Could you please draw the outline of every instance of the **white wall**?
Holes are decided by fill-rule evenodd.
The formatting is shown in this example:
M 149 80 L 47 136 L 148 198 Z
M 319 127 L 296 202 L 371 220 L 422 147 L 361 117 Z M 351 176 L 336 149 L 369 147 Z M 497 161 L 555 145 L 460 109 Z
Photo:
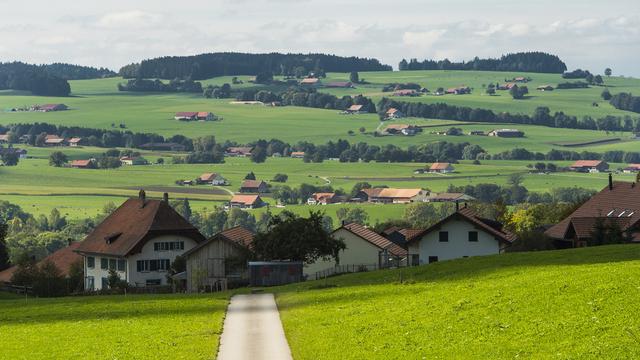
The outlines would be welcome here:
M 453 219 L 442 225 L 440 229 L 435 229 L 429 233 L 425 234 L 419 241 L 410 244 L 408 251 L 410 259 L 412 254 L 419 254 L 419 258 L 420 264 L 427 264 L 429 256 L 437 256 L 439 261 L 460 258 L 467 256 L 480 256 L 500 253 L 500 242 L 492 235 L 478 228 L 466 221 Z M 448 242 L 439 242 L 439 231 L 447 231 L 449 234 Z M 468 240 L 470 231 L 478 231 L 478 242 L 469 242 Z
M 376 246 L 363 239 L 344 229 L 339 229 L 334 233 L 334 237 L 343 239 L 347 248 L 339 253 L 339 265 L 379 265 L 379 254 L 381 250 Z M 325 261 L 321 260 L 309 265 L 304 266 L 303 273 L 308 276 L 308 280 L 314 280 L 316 272 L 325 270 L 335 266 L 335 261 Z

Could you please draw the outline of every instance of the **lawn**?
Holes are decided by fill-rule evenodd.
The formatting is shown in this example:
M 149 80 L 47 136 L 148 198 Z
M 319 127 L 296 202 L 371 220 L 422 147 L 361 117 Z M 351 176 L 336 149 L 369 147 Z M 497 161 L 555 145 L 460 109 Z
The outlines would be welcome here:
M 184 359 L 215 359 L 228 297 L 227 293 L 212 295 L 154 295 L 73 297 L 50 299 L 25 299 L 0 301 L 0 334 L 3 340 L 0 350 L 0 358 L 7 359 L 140 359 L 161 358 Z
M 478 359 L 549 358 L 572 359 L 640 358 L 640 317 L 633 315 L 640 287 L 640 247 L 631 245 L 613 246 L 533 253 L 507 254 L 449 261 L 407 269 L 382 271 L 340 276 L 323 281 L 299 284 L 277 289 L 277 300 L 286 334 L 295 359 Z

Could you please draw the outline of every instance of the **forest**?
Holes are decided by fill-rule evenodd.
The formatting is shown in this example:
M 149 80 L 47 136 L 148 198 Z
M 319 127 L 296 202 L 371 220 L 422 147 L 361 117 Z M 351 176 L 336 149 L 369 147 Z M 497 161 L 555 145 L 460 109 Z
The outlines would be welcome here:
M 0 63 L 0 90 L 14 90 L 31 91 L 34 95 L 53 96 L 68 96 L 70 93 L 70 86 L 67 80 L 51 74 L 47 71 L 45 67 L 18 62 L 12 62 L 10 63 Z
M 399 64 L 399 70 L 470 70 L 493 71 L 509 71 L 541 73 L 556 73 L 561 74 L 567 70 L 567 66 L 558 56 L 542 52 L 521 52 L 501 56 L 499 59 L 493 58 L 482 59 L 475 57 L 472 61 L 452 62 L 448 59 L 440 60 L 432 60 L 428 59 L 420 61 L 414 58 L 408 62 L 404 58 Z
M 187 78 L 195 80 L 201 80 L 219 76 L 236 75 L 254 75 L 265 73 L 276 75 L 293 76 L 302 72 L 306 74 L 312 72 L 319 74 L 327 72 L 376 71 L 388 71 L 392 70 L 391 66 L 382 64 L 376 59 L 353 57 L 346 57 L 324 54 L 283 54 L 279 53 L 259 54 L 224 52 L 220 53 L 212 53 L 189 56 L 170 56 L 144 60 L 139 63 L 127 65 L 120 69 L 119 75 L 125 78 L 158 78 L 162 79 Z
M 610 104 L 616 108 L 622 110 L 632 111 L 633 112 L 640 113 L 640 97 L 634 96 L 630 93 L 623 93 L 625 92 L 614 95 L 610 100 Z M 640 133 L 640 129 L 636 129 L 639 131 Z

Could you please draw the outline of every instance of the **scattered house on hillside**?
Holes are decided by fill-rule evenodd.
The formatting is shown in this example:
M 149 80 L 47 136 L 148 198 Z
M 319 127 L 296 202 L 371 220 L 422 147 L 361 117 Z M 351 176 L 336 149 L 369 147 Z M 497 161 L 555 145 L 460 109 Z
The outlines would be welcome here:
M 371 203 L 401 203 L 424 202 L 428 194 L 427 190 L 420 189 L 407 189 L 385 188 L 370 188 L 361 190 L 356 197 L 358 198 Z
M 484 131 L 480 130 L 473 130 L 469 132 L 468 135 L 477 136 L 484 136 L 486 135 Z
M 4 143 L 8 143 L 9 141 L 9 135 L 7 134 L 0 134 L 0 144 Z
M 241 185 L 240 189 L 238 190 L 242 193 L 265 193 L 269 191 L 268 186 L 266 182 L 259 180 L 244 180 Z
M 529 81 L 529 79 L 525 77 L 519 76 L 521 77 L 516 77 L 511 80 L 514 82 L 516 82 L 525 83 Z
M 132 286 L 141 287 L 168 285 L 167 274 L 174 259 L 206 239 L 200 232 L 169 205 L 168 195 L 165 193 L 163 200 L 148 200 L 143 189 L 137 198 L 131 198 L 126 201 L 93 230 L 78 247 L 75 251 L 84 257 L 85 271 L 85 289 L 90 290 L 107 289 L 109 270 L 115 270 L 122 279 Z
M 473 197 L 463 193 L 432 193 L 426 198 L 426 202 L 455 202 L 453 203 L 468 202 L 477 200 Z
M 469 94 L 472 92 L 471 91 L 470 87 L 466 86 L 459 86 L 461 87 L 450 88 L 445 91 L 446 94 L 453 94 L 458 95 Z
M 353 83 L 351 82 L 330 82 L 325 85 L 325 87 L 330 88 L 354 88 Z
M 302 79 L 299 84 L 300 86 L 311 87 L 318 87 L 322 85 L 320 79 L 316 78 L 304 78 L 306 79 Z
M 183 256 L 186 260 L 186 289 L 190 292 L 197 292 L 217 290 L 222 291 L 232 288 L 246 285 L 249 281 L 249 275 L 247 261 L 251 258 L 252 244 L 255 234 L 251 231 L 240 226 L 221 231 L 193 248 L 185 252 Z
M 421 94 L 421 93 L 413 89 L 404 89 L 402 90 L 398 90 L 394 91 L 392 95 L 401 97 L 404 96 L 414 97 L 422 95 Z
M 93 159 L 83 160 L 72 160 L 70 163 L 70 167 L 74 168 L 83 169 L 94 169 L 97 167 L 96 164 L 96 160 L 92 158 Z
M 356 105 L 354 104 L 349 107 L 342 112 L 344 114 L 362 114 L 367 112 L 363 110 L 363 105 Z
M 497 129 L 488 133 L 488 136 L 494 136 L 498 137 L 509 138 L 524 137 L 524 132 L 516 129 Z
M 146 150 L 163 151 L 167 151 L 182 152 L 186 150 L 186 148 L 184 145 L 176 143 L 166 142 L 168 143 L 147 143 L 139 146 L 140 149 Z
M 198 116 L 198 112 L 177 112 L 174 117 L 175 120 L 186 121 L 190 121 L 197 120 Z
M 542 86 L 538 86 L 537 89 L 539 91 L 553 91 L 554 89 L 554 87 L 550 85 L 540 85 Z
M 394 119 L 398 119 L 404 117 L 401 111 L 395 108 L 389 108 L 385 113 L 385 119 L 390 120 Z
M 204 121 L 211 121 L 216 119 L 216 116 L 211 112 L 198 112 L 197 115 L 197 120 Z
M 598 226 L 617 227 L 629 239 L 633 242 L 640 242 L 640 186 L 636 183 L 614 181 L 610 174 L 608 185 L 559 223 L 548 229 L 545 233 L 549 237 L 563 242 L 574 247 L 588 246 Z
M 502 224 L 496 221 L 482 218 L 478 216 L 470 208 L 466 207 L 458 210 L 417 235 L 407 242 L 408 256 L 410 265 L 417 265 L 431 263 L 439 261 L 474 256 L 481 256 L 501 253 L 516 240 L 516 236 L 504 229 Z
M 228 183 L 226 179 L 220 174 L 218 173 L 204 173 L 197 178 L 196 181 L 199 184 L 208 184 L 216 186 L 227 185 Z
M 622 170 L 625 173 L 633 173 L 640 172 L 640 164 L 630 164 Z
M 44 142 L 45 147 L 46 146 L 64 146 L 67 144 L 64 138 L 59 137 L 56 135 L 46 135 Z
M 324 205 L 331 204 L 339 202 L 339 200 L 335 193 L 331 192 L 326 192 L 328 193 L 313 193 L 311 197 L 307 199 L 307 204 L 310 205 Z
M 305 152 L 301 151 L 294 151 L 293 153 L 292 151 L 290 157 L 293 158 L 304 158 L 305 154 Z
M 513 87 L 518 86 L 514 83 L 510 82 L 511 83 L 507 83 L 499 85 L 497 89 L 500 90 L 511 90 Z
M 450 173 L 454 171 L 454 167 L 449 163 L 443 163 L 438 162 L 434 163 L 430 166 L 429 171 L 431 173 Z
M 60 269 L 60 275 L 68 279 L 73 266 L 82 266 L 84 258 L 75 252 L 81 242 L 70 242 L 69 245 L 50 254 L 41 260 L 35 265 L 39 266 L 46 262 L 50 262 L 54 264 L 59 271 Z M 11 279 L 17 268 L 17 266 L 15 265 L 0 272 L 0 284 L 5 283 L 11 283 Z
M 605 162 L 600 160 L 578 160 L 568 168 L 572 171 L 580 172 L 585 173 L 597 173 L 605 171 L 609 169 L 609 165 Z
M 421 131 L 421 130 L 418 126 L 405 124 L 389 124 L 384 130 L 384 132 L 390 135 L 394 135 L 399 134 L 407 136 L 412 136 Z
M 33 111 L 47 112 L 60 111 L 68 110 L 68 107 L 64 104 L 45 104 L 43 105 L 35 105 L 30 109 Z
M 254 149 L 251 147 L 228 147 L 225 152 L 225 156 L 230 157 L 247 157 L 251 156 L 251 151 Z
M 68 140 L 68 142 L 69 146 L 74 147 L 78 147 L 82 141 L 83 139 L 79 137 L 74 137 Z
M 122 165 L 134 166 L 139 165 L 147 165 L 148 161 L 144 158 L 140 156 L 136 157 L 125 156 L 120 158 L 120 161 Z
M 308 280 L 318 279 L 338 273 L 343 272 L 352 272 L 366 270 L 373 270 L 384 268 L 399 266 L 406 262 L 406 249 L 394 243 L 373 231 L 359 224 L 351 223 L 342 226 L 331 233 L 334 238 L 342 239 L 345 243 L 346 249 L 342 250 L 338 255 L 339 263 L 334 260 L 319 260 L 314 263 L 309 265 L 305 265 L 304 272 Z
M 230 201 L 228 205 L 228 208 L 252 209 L 259 208 L 265 205 L 265 202 L 261 199 L 259 195 L 253 195 L 235 194 Z

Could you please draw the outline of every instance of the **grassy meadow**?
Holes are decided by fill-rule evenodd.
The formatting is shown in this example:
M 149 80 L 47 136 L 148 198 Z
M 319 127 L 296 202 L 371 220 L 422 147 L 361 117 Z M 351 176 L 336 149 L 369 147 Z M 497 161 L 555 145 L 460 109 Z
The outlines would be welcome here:
M 229 294 L 223 293 L 212 295 L 143 295 L 76 297 L 45 299 L 3 299 L 4 294 L 0 291 L 0 333 L 3 337 L 0 359 L 72 359 L 76 358 L 93 359 L 147 359 L 154 358 L 191 359 L 214 359 L 217 350 Z
M 640 318 L 632 314 L 640 283 L 640 248 L 632 245 L 613 246 L 530 253 L 507 254 L 448 261 L 412 268 L 347 275 L 275 289 L 285 331 L 295 359 L 511 359 L 515 358 L 536 359 L 614 359 L 640 357 Z

